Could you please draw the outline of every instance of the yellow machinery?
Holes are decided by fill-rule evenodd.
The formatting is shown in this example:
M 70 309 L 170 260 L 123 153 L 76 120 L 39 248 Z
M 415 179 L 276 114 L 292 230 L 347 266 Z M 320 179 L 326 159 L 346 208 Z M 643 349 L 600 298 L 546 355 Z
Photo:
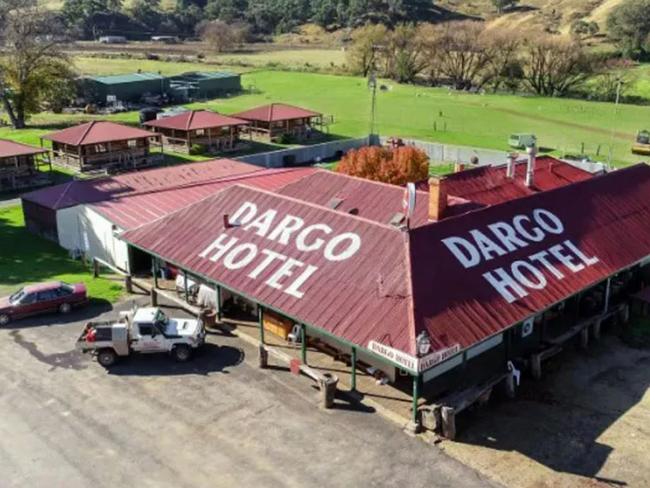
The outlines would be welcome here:
M 645 155 L 650 155 L 650 131 L 644 130 L 638 132 L 635 143 L 632 148 L 632 153 L 636 154 Z

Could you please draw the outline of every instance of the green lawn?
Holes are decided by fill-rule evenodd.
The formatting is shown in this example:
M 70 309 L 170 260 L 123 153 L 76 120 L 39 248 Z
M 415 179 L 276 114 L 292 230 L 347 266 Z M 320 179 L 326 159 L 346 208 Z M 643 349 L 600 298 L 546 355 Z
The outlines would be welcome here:
M 67 252 L 54 243 L 35 236 L 27 231 L 24 224 L 22 210 L 20 206 L 0 208 L 0 296 L 5 295 L 26 284 L 54 280 L 59 280 L 71 283 L 83 282 L 87 285 L 89 297 L 114 302 L 123 294 L 123 287 L 114 281 L 103 278 L 93 278 L 89 270 L 83 266 L 80 261 L 75 261 L 69 258 Z
M 607 161 L 611 143 L 613 164 L 620 166 L 638 162 L 643 159 L 630 153 L 630 149 L 638 128 L 650 125 L 650 106 L 620 105 L 616 111 L 614 104 L 552 98 L 458 93 L 439 88 L 427 88 L 382 81 L 387 89 L 377 92 L 377 131 L 384 135 L 397 135 L 447 143 L 506 150 L 508 135 L 513 132 L 532 132 L 537 134 L 540 145 L 558 155 L 568 153 L 577 154 L 583 151 L 601 161 Z M 242 82 L 245 87 L 255 87 L 252 92 L 234 97 L 193 104 L 192 107 L 206 107 L 225 113 L 231 113 L 257 105 L 281 101 L 319 110 L 336 118 L 331 128 L 332 133 L 341 136 L 363 136 L 369 132 L 370 94 L 364 79 L 357 77 L 274 71 L 260 71 L 243 74 Z M 32 128 L 22 132 L 1 127 L 0 136 L 35 143 L 40 135 L 57 126 L 76 123 L 93 118 L 87 115 L 41 114 L 32 118 Z M 137 123 L 137 113 L 131 112 L 104 117 L 118 122 Z

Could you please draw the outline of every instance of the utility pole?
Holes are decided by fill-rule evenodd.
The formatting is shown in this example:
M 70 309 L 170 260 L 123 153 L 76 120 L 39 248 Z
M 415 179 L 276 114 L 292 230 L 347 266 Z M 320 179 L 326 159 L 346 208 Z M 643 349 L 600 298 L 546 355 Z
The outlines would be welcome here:
M 620 99 L 620 94 L 623 81 L 622 79 L 618 78 L 617 83 L 615 103 L 615 107 L 614 120 L 618 115 L 618 110 Z M 614 123 L 612 123 L 612 127 L 610 135 L 609 154 L 609 159 L 608 163 L 611 168 L 612 162 L 613 153 L 614 133 Z
M 371 90 L 371 105 L 370 122 L 370 126 L 369 130 L 371 136 L 375 134 L 376 103 L 376 98 L 377 84 L 376 75 L 373 67 L 373 70 L 370 75 L 368 83 L 368 86 Z
M 377 52 L 382 49 L 382 46 L 373 44 L 372 49 L 372 64 L 370 70 L 369 70 L 368 87 L 371 91 L 371 102 L 370 125 L 370 135 L 375 135 L 376 123 L 377 83 L 376 60 Z

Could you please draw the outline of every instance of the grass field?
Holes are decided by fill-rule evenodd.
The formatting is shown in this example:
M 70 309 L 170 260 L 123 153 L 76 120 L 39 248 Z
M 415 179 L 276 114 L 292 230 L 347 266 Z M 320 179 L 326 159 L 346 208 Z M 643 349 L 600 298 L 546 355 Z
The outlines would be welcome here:
M 35 236 L 26 230 L 20 206 L 0 208 L 0 297 L 26 284 L 54 280 L 59 280 L 71 283 L 82 282 L 86 284 L 91 298 L 115 302 L 123 293 L 122 287 L 115 282 L 102 278 L 93 278 L 89 270 L 83 266 L 81 262 L 70 259 L 65 251 L 54 243 Z
M 637 162 L 643 159 L 631 154 L 630 147 L 637 131 L 650 124 L 650 106 L 620 105 L 616 110 L 614 104 L 552 98 L 458 93 L 439 88 L 429 88 L 383 82 L 386 89 L 377 92 L 377 131 L 384 135 L 397 135 L 447 143 L 506 150 L 508 134 L 515 132 L 532 132 L 537 134 L 540 145 L 556 154 L 578 154 L 582 151 L 601 161 L 607 161 L 611 143 L 613 164 L 621 166 Z M 206 107 L 225 113 L 231 113 L 261 104 L 281 101 L 319 110 L 336 118 L 330 132 L 342 136 L 360 136 L 368 134 L 371 99 L 365 80 L 357 77 L 274 71 L 258 71 L 242 75 L 242 86 L 255 89 L 243 95 L 196 104 L 192 107 Z M 29 143 L 38 143 L 38 137 L 54 127 L 77 123 L 92 118 L 86 115 L 40 114 L 32 119 L 30 129 L 18 131 L 7 128 L 0 128 L 0 137 L 7 137 Z M 137 112 L 112 115 L 106 118 L 120 122 L 137 123 Z M 116 60 L 104 60 L 108 67 Z M 140 66 L 134 63 L 131 70 Z

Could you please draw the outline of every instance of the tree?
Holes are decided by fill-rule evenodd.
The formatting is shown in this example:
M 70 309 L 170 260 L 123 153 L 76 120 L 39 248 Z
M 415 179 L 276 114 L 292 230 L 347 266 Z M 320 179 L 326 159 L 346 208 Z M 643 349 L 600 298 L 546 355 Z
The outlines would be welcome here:
M 423 56 L 423 43 L 414 24 L 399 24 L 391 34 L 387 52 L 387 64 L 386 73 L 393 79 L 401 83 L 410 83 L 414 82 L 416 78 L 426 67 L 428 63 Z
M 480 88 L 490 81 L 489 75 L 492 73 L 488 68 L 494 56 L 494 45 L 486 40 L 490 37 L 485 35 L 485 28 L 482 23 L 471 21 L 457 21 L 438 26 L 428 33 L 432 36 L 427 42 L 428 46 L 427 50 L 432 55 L 428 62 L 437 64 L 438 75 L 449 80 L 457 90 L 468 90 L 472 88 Z
M 588 53 L 579 43 L 547 35 L 541 34 L 527 39 L 524 45 L 524 80 L 532 91 L 539 95 L 550 96 L 563 96 L 579 86 L 596 73 L 599 67 L 599 59 L 592 53 Z
M 64 0 L 61 13 L 67 25 L 75 28 L 81 31 L 85 37 L 93 37 L 96 33 L 96 27 L 93 19 L 115 15 L 119 16 L 122 5 L 122 0 Z
M 369 146 L 355 150 L 351 150 L 343 157 L 336 170 L 341 173 L 376 181 L 399 185 L 422 180 L 427 178 L 429 167 L 428 157 L 423 151 L 411 146 L 398 147 L 394 149 L 375 146 Z
M 607 25 L 609 34 L 618 44 L 627 56 L 639 59 L 649 55 L 648 48 L 650 32 L 650 0 L 626 0 L 611 11 L 607 20 Z
M 54 14 L 35 7 L 27 7 L 13 10 L 6 15 L 2 30 L 2 39 L 4 47 L 4 55 L 0 62 L 0 98 L 4 108 L 14 128 L 20 129 L 25 127 L 27 117 L 31 114 L 40 111 L 49 102 L 50 107 L 55 98 L 68 90 L 73 82 L 74 74 L 69 60 L 59 47 L 64 40 L 63 27 Z
M 347 52 L 347 60 L 349 68 L 353 73 L 366 77 L 376 68 L 380 58 L 380 53 L 387 41 L 389 32 L 387 28 L 381 24 L 368 24 L 352 32 L 352 44 Z
M 512 8 L 513 6 L 519 2 L 519 0 L 491 0 L 496 9 L 498 14 L 502 14 L 505 10 Z
M 580 19 L 575 21 L 571 25 L 571 34 L 578 39 L 586 39 L 594 36 L 598 33 L 600 29 L 598 23 L 594 21 L 587 21 Z
M 218 20 L 209 21 L 203 22 L 197 26 L 197 33 L 201 38 L 205 42 L 217 52 L 223 52 L 231 50 L 235 47 L 244 43 L 248 36 L 248 26 L 241 24 L 231 24 Z
M 487 45 L 490 53 L 489 59 L 483 79 L 487 85 L 488 83 L 494 92 L 503 88 L 513 92 L 519 88 L 523 77 L 523 68 L 520 53 L 522 42 L 521 36 L 516 30 L 506 31 L 494 28 L 486 31 L 482 37 L 483 42 Z

